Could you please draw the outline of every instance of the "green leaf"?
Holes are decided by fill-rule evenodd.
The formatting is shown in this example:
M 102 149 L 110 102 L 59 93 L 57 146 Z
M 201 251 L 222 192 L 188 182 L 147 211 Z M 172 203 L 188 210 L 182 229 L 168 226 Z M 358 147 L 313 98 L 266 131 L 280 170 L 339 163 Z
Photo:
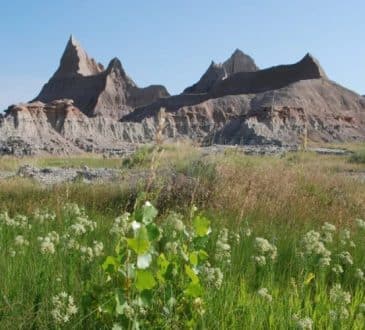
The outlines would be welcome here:
M 185 265 L 185 272 L 188 276 L 192 282 L 193 283 L 199 283 L 199 278 L 194 271 L 189 265 Z
M 201 215 L 198 215 L 194 218 L 193 223 L 193 227 L 196 235 L 200 237 L 203 237 L 209 234 L 210 230 L 210 221 L 205 217 Z
M 198 253 L 199 259 L 200 261 L 204 261 L 208 259 L 209 256 L 207 252 L 203 250 L 199 250 Z
M 116 313 L 120 315 L 123 314 L 123 305 L 125 301 L 123 296 L 119 293 L 121 292 L 116 292 L 115 297 L 116 303 L 116 307 L 115 309 Z
M 118 259 L 112 256 L 107 256 L 103 264 L 102 265 L 103 270 L 109 273 L 111 273 L 117 270 L 120 265 L 120 263 Z
M 131 239 L 127 239 L 128 246 L 133 250 L 139 255 L 143 255 L 144 254 L 149 250 L 150 246 L 150 244 L 147 231 L 145 227 L 141 227 L 136 233 L 136 234 L 135 238 Z
M 143 211 L 143 217 L 142 222 L 146 224 L 148 224 L 152 222 L 154 220 L 158 213 L 157 209 L 151 204 L 152 203 L 147 202 L 143 205 L 142 209 Z
M 190 283 L 184 291 L 184 294 L 187 296 L 195 298 L 203 295 L 204 291 L 200 284 L 198 283 Z
M 197 266 L 198 264 L 198 252 L 194 251 L 195 252 L 190 253 L 189 258 L 190 263 L 194 266 Z
M 159 268 L 160 271 L 164 274 L 166 271 L 170 263 L 169 262 L 166 258 L 164 254 L 162 253 L 158 256 L 157 260 L 157 264 Z
M 153 241 L 159 238 L 160 236 L 160 231 L 158 227 L 155 224 L 151 223 L 146 226 L 148 234 L 150 241 Z
M 136 275 L 136 281 L 135 285 L 138 291 L 149 290 L 153 289 L 154 288 L 156 284 L 156 280 L 155 280 L 153 275 L 151 271 L 147 270 L 137 270 Z

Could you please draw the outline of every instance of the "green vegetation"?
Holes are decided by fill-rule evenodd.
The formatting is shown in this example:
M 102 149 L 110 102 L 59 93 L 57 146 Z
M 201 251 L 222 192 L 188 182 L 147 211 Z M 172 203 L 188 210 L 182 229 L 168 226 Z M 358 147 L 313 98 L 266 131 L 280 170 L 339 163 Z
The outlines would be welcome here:
M 0 328 L 75 329 L 183 329 L 188 328 L 211 329 L 362 329 L 365 321 L 365 221 L 365 184 L 348 177 L 345 173 L 365 170 L 361 163 L 349 163 L 346 157 L 317 155 L 309 153 L 288 154 L 282 157 L 250 157 L 231 152 L 217 155 L 201 155 L 198 149 L 185 145 L 169 145 L 142 150 L 127 163 L 120 160 L 89 159 L 88 167 L 93 163 L 105 167 L 122 168 L 123 180 L 110 184 L 66 184 L 44 187 L 28 179 L 16 178 L 0 181 Z M 1 168 L 16 168 L 23 160 L 1 159 Z M 148 174 L 133 185 L 127 178 L 140 172 Z M 86 161 L 76 158 L 69 161 L 76 165 Z M 45 160 L 33 159 L 38 164 Z
M 361 150 L 354 153 L 350 158 L 350 162 L 355 163 L 361 164 L 365 164 L 365 150 Z

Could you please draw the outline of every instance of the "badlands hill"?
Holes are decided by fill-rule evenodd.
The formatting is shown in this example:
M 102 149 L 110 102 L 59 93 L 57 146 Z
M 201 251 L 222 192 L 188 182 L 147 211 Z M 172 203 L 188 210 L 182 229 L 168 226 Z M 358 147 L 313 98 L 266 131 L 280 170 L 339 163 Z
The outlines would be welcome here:
M 188 138 L 202 143 L 298 145 L 306 134 L 309 140 L 320 142 L 365 141 L 365 99 L 359 95 L 330 80 L 317 60 L 309 54 L 297 63 L 290 65 L 283 65 L 261 70 L 256 65 L 253 59 L 239 50 L 235 51 L 229 59 L 220 64 L 212 63 L 197 83 L 185 89 L 182 94 L 170 96 L 165 87 L 156 85 L 140 88 L 125 72 L 119 59 L 112 59 L 106 68 L 90 57 L 77 41 L 71 37 L 62 56 L 58 69 L 34 100 L 28 103 L 10 106 L 0 120 L 0 153 L 30 154 L 45 153 L 75 153 L 85 151 L 103 152 L 113 150 L 123 150 L 131 143 L 149 142 L 154 139 L 158 122 L 157 117 L 161 108 L 165 108 L 165 128 L 163 132 L 165 138 L 173 139 Z

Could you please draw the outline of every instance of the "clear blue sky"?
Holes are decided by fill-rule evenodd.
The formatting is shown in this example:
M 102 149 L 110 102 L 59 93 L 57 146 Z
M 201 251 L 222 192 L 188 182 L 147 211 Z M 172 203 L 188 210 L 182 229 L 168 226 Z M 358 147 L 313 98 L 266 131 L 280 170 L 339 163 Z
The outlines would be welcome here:
M 352 0 L 343 1 L 311 0 L 304 1 L 288 0 L 284 1 L 206 0 L 166 1 L 162 0 L 130 1 L 117 0 L 111 1 L 79 0 L 45 1 L 11 0 L 1 5 L 0 34 L 0 110 L 11 103 L 26 101 L 34 97 L 56 69 L 68 38 L 72 32 L 92 57 L 106 65 L 111 58 L 119 56 L 126 71 L 138 85 L 164 84 L 171 93 L 178 93 L 198 79 L 212 60 L 224 61 L 237 47 L 251 55 L 261 68 L 279 64 L 291 63 L 300 59 L 306 52 L 310 52 L 319 59 L 330 78 L 357 92 L 365 94 L 365 2 Z

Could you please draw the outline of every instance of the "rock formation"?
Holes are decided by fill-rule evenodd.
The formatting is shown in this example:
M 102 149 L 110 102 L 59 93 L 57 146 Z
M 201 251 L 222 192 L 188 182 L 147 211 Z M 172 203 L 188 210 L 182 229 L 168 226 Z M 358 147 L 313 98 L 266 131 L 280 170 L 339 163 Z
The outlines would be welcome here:
M 75 39 L 71 37 L 63 55 L 58 69 L 33 102 L 9 107 L 5 114 L 0 116 L 0 154 L 13 154 L 22 155 L 44 153 L 67 154 L 85 152 L 125 153 L 134 148 L 136 144 L 152 141 L 155 137 L 159 110 L 165 108 L 165 121 L 164 138 L 169 139 L 189 138 L 207 145 L 214 143 L 225 144 L 298 145 L 307 137 L 309 141 L 324 142 L 353 141 L 365 141 L 365 98 L 329 80 L 317 60 L 308 54 L 297 63 L 259 70 L 252 59 L 238 50 L 224 63 L 211 65 L 200 81 L 179 95 L 169 96 L 165 88 L 157 85 L 139 88 L 125 72 L 120 61 L 115 57 L 106 68 L 88 56 Z
M 139 88 L 125 72 L 119 59 L 115 58 L 111 61 L 106 70 L 102 65 L 97 63 L 94 59 L 90 58 L 77 41 L 71 36 L 61 59 L 59 67 L 48 83 L 44 85 L 40 93 L 35 100 L 47 103 L 60 99 L 72 99 L 77 107 L 88 116 L 94 116 L 98 115 L 119 118 L 133 110 L 134 107 L 148 104 L 160 98 L 169 96 L 165 87 L 158 85 L 150 86 L 146 88 Z
M 147 106 L 138 108 L 123 118 L 124 122 L 133 121 L 139 122 L 156 115 L 160 108 L 165 107 L 169 116 L 169 126 L 166 130 L 171 136 L 186 135 L 194 139 L 198 138 L 204 140 L 204 143 L 255 144 L 299 144 L 306 133 L 309 139 L 320 142 L 365 140 L 365 103 L 363 98 L 356 94 L 329 80 L 316 59 L 308 54 L 296 64 L 279 66 L 252 72 L 239 72 L 215 83 L 209 92 L 191 95 L 184 94 L 159 100 Z
M 254 61 L 251 57 L 243 53 L 241 50 L 237 49 L 231 56 L 230 58 L 223 63 L 218 64 L 213 61 L 207 70 L 200 79 L 199 81 L 192 86 L 185 89 L 183 93 L 188 94 L 193 94 L 206 93 L 210 91 L 214 86 L 218 82 L 225 79 L 234 74 L 240 72 L 253 72 L 259 70 Z

